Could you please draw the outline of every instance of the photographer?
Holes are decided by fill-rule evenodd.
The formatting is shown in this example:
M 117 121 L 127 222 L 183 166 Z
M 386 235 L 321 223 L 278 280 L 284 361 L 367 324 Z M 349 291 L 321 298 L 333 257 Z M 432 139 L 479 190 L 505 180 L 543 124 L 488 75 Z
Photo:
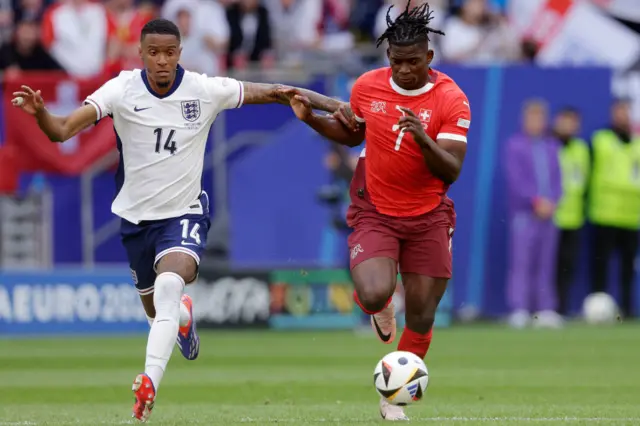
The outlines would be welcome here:
M 331 143 L 331 150 L 325 158 L 325 165 L 331 172 L 331 183 L 320 188 L 317 195 L 319 200 L 323 203 L 327 205 L 331 212 L 331 224 L 338 233 L 348 234 L 351 231 L 346 222 L 346 211 L 350 203 L 349 194 L 349 186 L 357 163 L 358 157 L 361 147 L 357 148 L 357 152 L 340 145 Z

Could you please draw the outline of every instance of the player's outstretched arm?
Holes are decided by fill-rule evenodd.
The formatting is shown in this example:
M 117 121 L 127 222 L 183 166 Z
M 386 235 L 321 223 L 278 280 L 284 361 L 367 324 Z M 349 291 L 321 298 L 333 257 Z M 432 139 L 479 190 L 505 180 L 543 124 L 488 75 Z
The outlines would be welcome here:
M 57 116 L 50 113 L 46 110 L 43 99 L 39 90 L 35 92 L 27 86 L 22 86 L 23 91 L 13 92 L 15 97 L 12 101 L 13 105 L 22 109 L 22 110 L 35 117 L 40 128 L 52 142 L 63 142 L 71 138 L 97 121 L 97 113 L 94 107 L 90 105 L 85 105 L 77 109 L 67 116 Z
M 289 106 L 291 98 L 297 94 L 304 96 L 309 99 L 312 109 L 334 113 L 339 107 L 341 102 L 313 91 L 295 87 L 278 84 L 269 84 L 261 83 L 243 82 L 244 94 L 244 104 L 260 104 L 277 103 Z
M 348 117 L 344 117 L 344 112 L 340 109 L 345 109 L 342 103 L 339 104 L 344 108 L 338 108 L 333 115 L 320 115 L 313 112 L 311 103 L 308 98 L 302 95 L 295 95 L 290 99 L 290 104 L 297 117 L 308 125 L 321 135 L 342 145 L 353 147 L 360 145 L 364 141 L 365 135 L 365 130 L 364 125 L 354 128 L 348 128 Z M 336 116 L 342 113 L 342 118 L 338 119 Z

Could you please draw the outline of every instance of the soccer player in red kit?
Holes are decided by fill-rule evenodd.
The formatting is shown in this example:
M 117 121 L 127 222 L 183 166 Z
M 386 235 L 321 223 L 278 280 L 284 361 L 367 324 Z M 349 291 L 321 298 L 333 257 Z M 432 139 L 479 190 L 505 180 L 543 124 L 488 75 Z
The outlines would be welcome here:
M 429 67 L 435 53 L 429 49 L 429 33 L 444 34 L 428 26 L 432 14 L 427 4 L 412 9 L 408 3 L 403 13 L 393 22 L 387 13 L 388 28 L 378 41 L 378 46 L 387 39 L 390 67 L 376 69 L 360 76 L 353 86 L 350 102 L 332 116 L 315 115 L 305 96 L 295 96 L 290 103 L 298 117 L 323 136 L 347 146 L 356 146 L 367 140 L 366 148 L 362 151 L 350 189 L 352 203 L 347 214 L 347 221 L 353 231 L 349 238 L 352 277 L 355 287 L 355 300 L 364 312 L 371 315 L 372 326 L 380 339 L 387 344 L 393 343 L 396 335 L 395 311 L 392 301 L 399 269 L 405 289 L 406 325 L 399 342 L 398 350 L 408 351 L 424 358 L 429 348 L 436 310 L 452 273 L 452 238 L 455 227 L 454 203 L 446 196 L 449 186 L 459 177 L 466 152 L 467 135 L 471 119 L 468 98 L 450 77 Z M 381 399 L 380 412 L 385 420 L 408 420 L 401 407 L 390 405 Z

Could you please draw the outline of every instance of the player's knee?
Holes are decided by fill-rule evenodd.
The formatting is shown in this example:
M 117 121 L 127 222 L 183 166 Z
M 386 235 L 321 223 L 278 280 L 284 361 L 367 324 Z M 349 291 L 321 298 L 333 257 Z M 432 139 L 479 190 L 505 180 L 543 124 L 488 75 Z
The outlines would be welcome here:
M 178 274 L 171 272 L 165 272 L 158 275 L 155 285 L 154 298 L 154 304 L 157 316 L 165 315 L 165 311 L 169 310 L 173 311 L 177 309 L 179 310 L 179 305 L 185 283 L 183 279 Z
M 179 275 L 185 283 L 189 283 L 193 281 L 197 274 L 197 264 L 195 259 L 190 254 L 179 252 L 171 252 L 159 259 L 156 268 L 157 272 L 159 275 L 166 272 L 170 272 Z
M 385 308 L 389 299 L 392 295 L 392 291 L 389 289 L 393 287 L 385 283 L 377 283 L 373 282 L 364 288 L 357 290 L 358 298 L 363 306 L 367 311 L 375 312 L 380 311 Z
M 409 329 L 417 333 L 421 334 L 425 334 L 429 332 L 433 326 L 435 319 L 435 313 L 425 311 L 419 312 L 412 312 L 406 311 L 405 315 L 405 319 L 406 325 Z

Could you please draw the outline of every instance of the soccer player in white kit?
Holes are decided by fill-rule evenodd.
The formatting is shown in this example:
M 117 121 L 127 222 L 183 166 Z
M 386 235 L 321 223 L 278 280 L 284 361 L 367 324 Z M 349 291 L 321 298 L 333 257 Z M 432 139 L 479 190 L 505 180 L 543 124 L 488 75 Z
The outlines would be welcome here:
M 146 24 L 141 33 L 140 55 L 144 63 L 144 70 L 123 71 L 86 99 L 83 105 L 66 117 L 54 116 L 46 110 L 40 92 L 23 85 L 23 91 L 14 92 L 13 105 L 34 116 L 41 130 L 54 142 L 63 142 L 107 116 L 112 118 L 121 159 L 116 175 L 116 195 L 111 211 L 122 218 L 121 235 L 128 257 L 134 281 L 151 326 L 146 351 L 145 371 L 136 377 L 132 388 L 136 397 L 132 415 L 143 422 L 147 420 L 154 405 L 156 393 L 176 341 L 184 357 L 193 361 L 199 354 L 199 341 L 192 315 L 192 300 L 182 293 L 185 285 L 195 281 L 210 225 L 208 198 L 201 185 L 205 147 L 210 128 L 219 112 L 249 104 L 280 103 L 288 106 L 291 96 L 303 95 L 309 98 L 316 109 L 334 113 L 341 103 L 311 91 L 278 85 L 241 82 L 230 78 L 212 77 L 186 71 L 179 65 L 181 37 L 178 28 L 170 20 L 157 19 Z

